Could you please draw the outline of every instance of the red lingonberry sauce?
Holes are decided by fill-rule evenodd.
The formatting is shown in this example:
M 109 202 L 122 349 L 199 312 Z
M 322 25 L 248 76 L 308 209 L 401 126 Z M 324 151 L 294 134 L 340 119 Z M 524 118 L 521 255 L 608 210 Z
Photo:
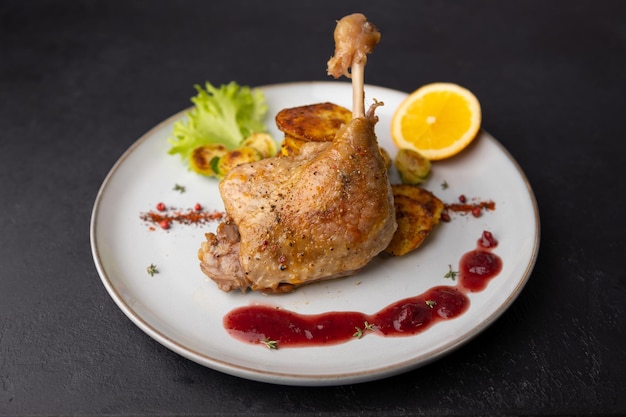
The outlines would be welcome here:
M 461 259 L 459 266 L 459 284 L 471 292 L 477 292 L 483 290 L 491 279 L 500 273 L 502 266 L 502 259 L 490 251 L 497 246 L 498 242 L 489 231 L 484 231 L 481 237 L 477 242 L 477 249 L 464 254 Z
M 490 251 L 498 245 L 491 232 L 485 231 L 477 243 L 477 248 L 463 255 L 459 264 L 459 280 L 457 286 L 437 286 L 419 295 L 395 302 L 373 314 L 349 311 L 343 312 L 329 312 L 316 315 L 304 315 L 274 307 L 263 305 L 256 305 L 237 308 L 226 315 L 223 321 L 224 326 L 232 336 L 247 343 L 260 344 L 267 340 L 275 341 L 278 347 L 297 347 L 330 345 L 344 342 L 372 333 L 387 337 L 415 335 L 422 332 L 440 321 L 452 319 L 461 315 L 469 308 L 470 301 L 465 292 L 478 292 L 485 288 L 490 280 L 502 270 L 502 260 Z

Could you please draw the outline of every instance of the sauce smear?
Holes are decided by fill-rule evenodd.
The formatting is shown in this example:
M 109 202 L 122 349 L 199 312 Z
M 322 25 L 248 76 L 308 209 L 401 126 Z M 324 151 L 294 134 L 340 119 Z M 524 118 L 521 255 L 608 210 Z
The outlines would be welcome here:
M 470 302 L 466 292 L 479 292 L 485 288 L 490 280 L 500 273 L 502 266 L 502 260 L 490 251 L 499 244 L 490 232 L 484 231 L 477 243 L 477 248 L 463 255 L 459 263 L 458 282 L 456 286 L 437 286 L 428 290 L 422 294 L 397 301 L 373 314 L 349 311 L 343 312 L 330 312 L 314 315 L 304 315 L 274 307 L 261 305 L 246 306 L 235 309 L 225 316 L 223 322 L 225 328 L 232 336 L 244 342 L 265 345 L 270 341 L 277 347 L 302 347 L 332 345 L 363 337 L 369 333 L 373 333 L 386 337 L 410 336 L 421 333 L 438 322 L 453 319 L 464 313 L 469 308 Z

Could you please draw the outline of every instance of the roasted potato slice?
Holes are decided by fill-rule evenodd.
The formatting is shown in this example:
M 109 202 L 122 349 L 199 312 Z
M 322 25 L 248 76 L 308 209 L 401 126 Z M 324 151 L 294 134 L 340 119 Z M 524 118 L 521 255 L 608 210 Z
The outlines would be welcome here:
M 285 135 L 283 142 L 281 144 L 279 153 L 281 156 L 296 155 L 300 152 L 300 148 L 307 142 L 328 142 L 334 139 L 339 128 L 350 121 L 352 117 L 350 110 L 338 105 L 327 102 L 317 104 L 285 109 L 279 112 L 276 117 L 276 122 L 277 126 Z M 384 148 L 380 147 L 381 154 L 385 162 L 387 169 L 391 168 L 392 160 L 389 154 Z
M 277 114 L 275 119 L 277 127 L 288 137 L 305 141 L 325 142 L 333 140 L 337 131 L 342 125 L 348 123 L 352 118 L 352 112 L 344 107 L 328 102 L 316 104 L 284 109 Z
M 308 141 L 298 139 L 288 135 L 286 135 L 280 147 L 280 156 L 296 155 L 300 153 L 300 148 Z
M 430 192 L 419 187 L 404 185 L 392 185 L 394 197 L 394 205 L 396 212 L 396 220 L 398 227 L 389 245 L 385 250 L 386 253 L 395 256 L 401 256 L 412 251 L 421 245 L 424 240 L 439 222 L 444 206 L 442 202 Z
M 431 192 L 423 188 L 416 186 L 404 184 L 392 184 L 393 197 L 403 195 L 410 198 L 415 201 L 424 206 L 431 212 L 438 222 L 444 209 L 444 203 Z

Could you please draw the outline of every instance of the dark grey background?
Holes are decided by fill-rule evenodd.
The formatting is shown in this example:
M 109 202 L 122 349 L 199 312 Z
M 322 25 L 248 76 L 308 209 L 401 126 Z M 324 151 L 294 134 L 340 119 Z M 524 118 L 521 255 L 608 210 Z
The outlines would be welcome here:
M 453 415 L 626 414 L 625 280 L 624 173 L 626 89 L 626 3 L 621 1 L 238 1 L 35 1 L 3 0 L 0 4 L 0 398 L 0 415 L 173 415 L 407 415 Z M 152 340 L 126 318 L 107 294 L 95 270 L 89 246 L 89 220 L 96 193 L 115 160 L 148 129 L 189 105 L 193 84 L 208 80 L 216 84 L 234 80 L 250 85 L 326 79 L 325 62 L 332 53 L 332 33 L 336 18 L 361 10 L 382 29 L 383 39 L 367 66 L 366 82 L 409 92 L 430 81 L 454 81 L 475 91 L 483 106 L 484 128 L 498 138 L 520 163 L 536 193 L 542 221 L 542 240 L 536 267 L 524 291 L 503 317 L 468 345 L 429 366 L 386 380 L 350 386 L 319 388 L 284 387 L 242 380 L 205 368 L 176 355 Z

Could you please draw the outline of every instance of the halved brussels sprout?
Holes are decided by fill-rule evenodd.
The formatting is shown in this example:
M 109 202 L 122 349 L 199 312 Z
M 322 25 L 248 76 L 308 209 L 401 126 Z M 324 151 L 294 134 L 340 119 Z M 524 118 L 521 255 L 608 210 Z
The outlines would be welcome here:
M 198 147 L 193 150 L 190 159 L 190 166 L 193 171 L 202 175 L 209 176 L 216 176 L 217 172 L 213 169 L 211 161 L 215 158 L 219 158 L 227 153 L 228 149 L 224 145 L 218 144 L 210 144 Z
M 271 157 L 276 155 L 277 151 L 277 147 L 276 143 L 272 137 L 268 133 L 264 133 L 256 132 L 251 135 L 242 142 L 239 147 L 251 147 L 259 151 L 263 158 Z
M 218 177 L 224 177 L 231 169 L 240 164 L 258 161 L 263 159 L 262 154 L 256 149 L 248 146 L 244 146 L 228 152 L 219 158 L 219 159 L 215 165 L 216 171 Z
M 423 183 L 430 173 L 431 166 L 431 162 L 418 152 L 408 149 L 400 149 L 396 155 L 395 162 L 396 167 L 404 184 L 410 184 L 414 185 Z

